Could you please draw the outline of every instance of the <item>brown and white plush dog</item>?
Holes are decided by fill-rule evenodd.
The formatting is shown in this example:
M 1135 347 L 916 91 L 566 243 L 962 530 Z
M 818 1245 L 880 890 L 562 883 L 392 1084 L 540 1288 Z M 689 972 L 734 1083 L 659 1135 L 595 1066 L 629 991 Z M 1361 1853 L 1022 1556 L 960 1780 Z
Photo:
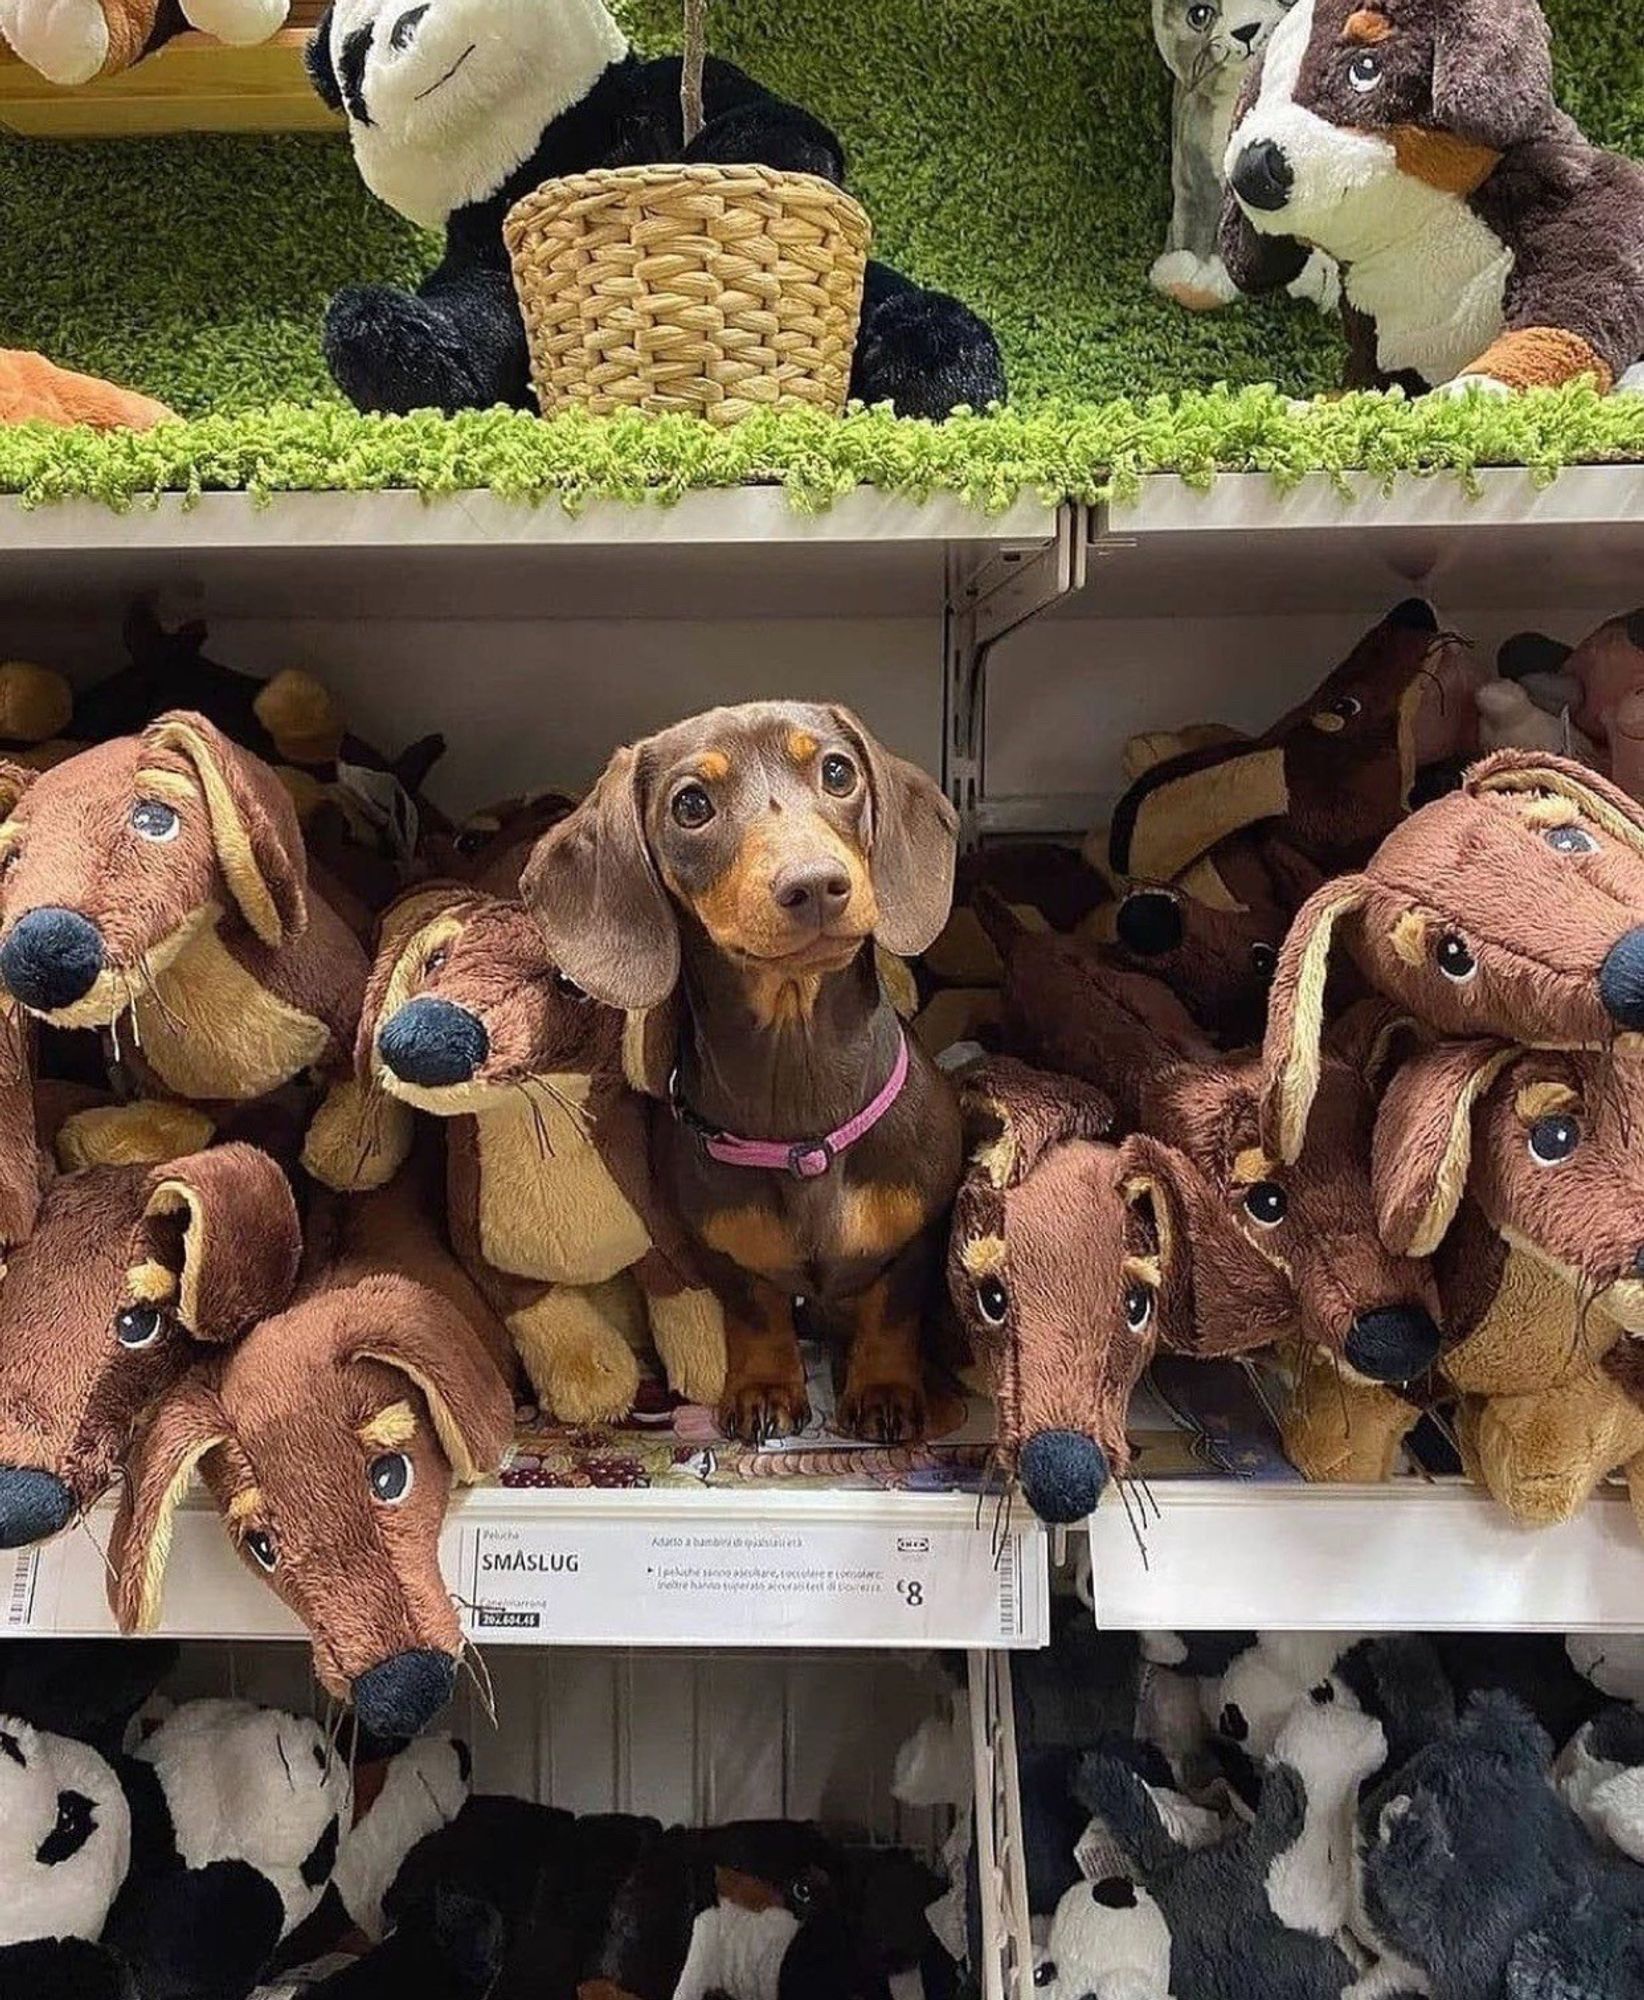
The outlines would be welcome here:
M 1607 390 L 1637 368 L 1644 354 L 1644 166 L 1590 144 L 1554 101 L 1549 28 L 1536 0 L 1298 0 L 1265 48 L 1254 93 L 1236 121 L 1225 161 L 1231 190 L 1221 239 L 1227 269 L 1241 289 L 1261 291 L 1294 279 L 1314 249 L 1339 260 L 1349 338 L 1349 386 L 1479 384 L 1501 389 L 1549 386 L 1590 375 Z
M 475 1483 L 497 1469 L 512 1437 L 514 1359 L 505 1331 L 437 1237 L 438 1163 L 424 1146 L 394 1185 L 341 1203 L 324 1196 L 310 1207 L 303 1271 L 290 1306 L 261 1320 L 236 1347 L 175 1383 L 154 1408 L 133 1449 L 113 1542 L 111 1598 L 123 1631 L 149 1631 L 157 1621 L 175 1511 L 197 1468 L 247 1566 L 269 1583 L 311 1632 L 317 1674 L 331 1695 L 352 1701 L 363 1728 L 385 1738 L 416 1734 L 452 1694 L 463 1636 L 439 1565 L 439 1540 L 453 1483 Z M 191 1286 L 186 1235 L 152 1231 L 128 1280 L 134 1297 L 169 1291 L 184 1311 Z
M 63 1027 L 128 1028 L 133 1052 L 166 1089 L 182 1099 L 243 1101 L 263 1095 L 308 1068 L 349 1059 L 366 971 L 363 950 L 326 902 L 310 892 L 303 839 L 291 798 L 272 770 L 195 713 L 173 711 L 138 735 L 98 745 L 41 774 L 9 766 L 0 769 L 0 796 L 10 812 L 0 828 L 0 980 L 28 1013 Z
M 724 1390 L 724 1323 L 717 1299 L 693 1277 L 688 1245 L 653 1184 L 649 1158 L 650 1104 L 627 1085 L 622 1070 L 623 1016 L 576 988 L 546 957 L 541 933 L 520 903 L 448 886 L 415 891 L 386 913 L 360 1025 L 357 1068 L 368 1089 L 446 1120 L 448 1214 L 455 1251 L 509 1325 L 538 1395 L 563 1421 L 588 1422 L 619 1416 L 631 1407 L 639 1380 L 634 1353 L 590 1289 L 631 1270 L 644 1297 L 653 1337 L 674 1389 L 691 1400 L 716 1404 Z

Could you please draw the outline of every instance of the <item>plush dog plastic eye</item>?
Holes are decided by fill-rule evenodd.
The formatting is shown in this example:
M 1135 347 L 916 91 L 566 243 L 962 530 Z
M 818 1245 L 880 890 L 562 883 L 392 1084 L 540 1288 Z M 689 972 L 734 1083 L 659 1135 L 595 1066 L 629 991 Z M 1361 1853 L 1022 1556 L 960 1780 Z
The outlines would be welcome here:
M 1188 9 L 1185 17 L 1188 26 L 1195 31 L 1201 32 L 1210 26 L 1216 17 L 1216 10 L 1213 5 L 1205 4 L 1205 0 L 1199 1 Z
M 424 961 L 424 974 L 430 976 L 436 975 L 449 962 L 449 947 L 439 946 L 429 952 Z
M 1598 851 L 1598 843 L 1586 830 L 1578 826 L 1571 825 L 1549 829 L 1543 836 L 1546 844 L 1555 851 L 1564 855 L 1589 855 Z
M 553 982 L 557 991 L 567 998 L 580 1002 L 587 1002 L 589 995 L 564 972 L 556 970 L 553 975 Z
M 114 1329 L 117 1342 L 127 1351 L 141 1351 L 153 1347 L 161 1337 L 165 1324 L 162 1314 L 151 1306 L 134 1305 L 124 1308 L 115 1315 Z
M 1271 1181 L 1262 1181 L 1252 1185 L 1244 1194 L 1244 1207 L 1251 1218 L 1264 1228 L 1276 1227 L 1285 1219 L 1288 1209 L 1288 1196 L 1283 1188 Z
M 1277 951 L 1272 945 L 1264 942 L 1259 942 L 1252 945 L 1250 951 L 1251 966 L 1258 976 L 1264 980 L 1271 979 L 1276 969 L 1277 959 Z
M 1440 970 L 1448 978 L 1457 984 L 1469 981 L 1477 972 L 1477 961 L 1466 942 L 1456 933 L 1445 933 L 1438 939 L 1435 956 Z
M 1537 1163 L 1546 1166 L 1556 1166 L 1568 1160 L 1580 1144 L 1581 1130 L 1578 1120 L 1564 1114 L 1552 1114 L 1539 1119 L 1531 1126 L 1528 1138 L 1528 1147 L 1532 1157 Z
M 264 1571 L 272 1574 L 277 1568 L 279 1558 L 278 1545 L 272 1532 L 265 1530 L 251 1530 L 244 1536 L 244 1545 L 254 1560 Z
M 1033 1985 L 1041 1988 L 1053 1985 L 1057 1977 L 1057 1968 L 1053 1961 L 1046 1960 L 1036 1967 L 1033 1974 Z M 1196 7 L 1193 12 L 1203 12 L 1208 10 Z
M 1346 695 L 1337 700 L 1332 706 L 1332 712 L 1346 720 L 1351 720 L 1363 712 L 1363 700 L 1351 695 Z
M 1127 1288 L 1124 1303 L 1127 1326 L 1133 1331 L 1140 1332 L 1149 1324 L 1153 1315 L 1154 1300 L 1152 1291 L 1147 1286 L 1138 1285 Z
M 1005 1322 L 1009 1311 L 1009 1294 L 1003 1282 L 996 1277 L 982 1279 L 975 1287 L 976 1302 L 985 1320 L 991 1325 L 998 1326 Z
M 1382 80 L 1384 66 L 1382 58 L 1377 52 L 1366 50 L 1356 55 L 1348 66 L 1348 79 L 1351 87 L 1356 93 L 1365 94 L 1374 91 Z
M 156 843 L 164 843 L 174 840 L 180 831 L 180 818 L 175 809 L 161 801 L 140 800 L 130 809 L 129 824 L 141 838 Z
M 481 828 L 467 828 L 457 833 L 454 840 L 454 847 L 460 855 L 471 856 L 482 851 L 492 837 L 488 830 Z
M 697 829 L 707 824 L 714 816 L 715 809 L 709 795 L 701 785 L 687 784 L 674 796 L 671 806 L 672 817 L 679 826 L 688 830 Z
M 409 1497 L 414 1485 L 414 1468 L 411 1460 L 402 1452 L 382 1454 L 373 1460 L 368 1469 L 368 1478 L 374 1497 L 385 1505 L 400 1505 Z
M 847 797 L 854 790 L 857 782 L 857 768 L 850 759 L 835 752 L 824 758 L 821 767 L 821 779 L 824 790 L 835 797 Z

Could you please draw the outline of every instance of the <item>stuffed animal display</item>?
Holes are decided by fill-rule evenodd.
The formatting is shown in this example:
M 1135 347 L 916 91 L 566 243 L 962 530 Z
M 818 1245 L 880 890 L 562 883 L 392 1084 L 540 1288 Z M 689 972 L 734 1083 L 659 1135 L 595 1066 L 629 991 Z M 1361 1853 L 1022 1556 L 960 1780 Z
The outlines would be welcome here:
M 845 162 L 839 139 L 809 111 L 785 101 L 727 62 L 710 59 L 703 81 L 704 127 L 684 143 L 680 58 L 640 59 L 603 0 L 553 0 L 497 15 L 475 0 L 418 13 L 371 0 L 334 0 L 309 41 L 309 72 L 323 101 L 345 115 L 357 165 L 370 190 L 414 224 L 445 233 L 444 259 L 413 294 L 382 285 L 354 285 L 331 300 L 324 333 L 327 361 L 342 391 L 362 410 L 394 411 L 532 404 L 526 340 L 501 229 L 508 209 L 547 180 L 607 166 L 657 162 L 756 163 L 842 182 Z M 866 403 L 890 402 L 900 414 L 944 418 L 962 403 L 980 411 L 1005 398 L 1004 367 L 992 331 L 958 299 L 920 287 L 886 265 L 871 263 L 849 392 Z
M 1226 269 L 1240 289 L 1260 292 L 1291 281 L 1320 250 L 1341 266 L 1349 386 L 1472 387 L 1501 392 L 1592 378 L 1603 391 L 1638 378 L 1644 350 L 1644 166 L 1591 144 L 1555 102 L 1549 24 L 1536 0 L 1301 0 L 1271 34 L 1227 145 L 1228 200 L 1221 237 Z

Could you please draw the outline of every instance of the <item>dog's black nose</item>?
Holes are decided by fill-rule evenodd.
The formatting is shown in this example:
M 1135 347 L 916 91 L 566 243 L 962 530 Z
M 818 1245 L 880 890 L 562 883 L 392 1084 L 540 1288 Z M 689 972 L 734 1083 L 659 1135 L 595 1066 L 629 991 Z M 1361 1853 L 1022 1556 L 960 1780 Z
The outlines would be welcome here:
M 397 1653 L 366 1672 L 353 1682 L 352 1698 L 359 1725 L 375 1737 L 392 1739 L 413 1736 L 421 1732 L 448 1702 L 455 1688 L 456 1663 L 449 1655 L 428 1648 Z
M 1644 1029 L 1644 926 L 1626 932 L 1609 951 L 1600 972 L 1600 995 L 1607 1012 L 1618 1025 L 1629 1030 Z
M 104 964 L 103 940 L 98 928 L 74 910 L 52 907 L 34 909 L 20 918 L 0 951 L 0 976 L 12 994 L 27 1008 L 41 1013 L 69 1007 L 92 989 Z
M 26 1547 L 56 1534 L 68 1525 L 74 1513 L 74 1496 L 65 1483 L 56 1476 L 40 1470 L 0 1467 L 0 1548 L 11 1549 Z
M 1261 22 L 1248 22 L 1232 31 L 1231 38 L 1244 46 L 1247 50 L 1253 47 L 1255 41 L 1261 30 Z
M 1128 894 L 1119 905 L 1115 918 L 1115 930 L 1119 941 L 1131 951 L 1142 956 L 1162 955 L 1179 948 L 1185 931 L 1178 899 L 1163 890 L 1140 890 Z
M 1351 1366 L 1368 1379 L 1390 1383 L 1403 1383 L 1427 1371 L 1437 1359 L 1442 1344 L 1439 1330 L 1425 1308 L 1407 1305 L 1381 1308 L 1361 1314 L 1354 1322 L 1345 1344 L 1345 1357 Z
M 1294 172 L 1282 148 L 1274 140 L 1265 139 L 1251 142 L 1242 150 L 1231 175 L 1234 191 L 1245 206 L 1266 212 L 1276 212 L 1286 206 L 1294 186 Z
M 795 917 L 812 916 L 820 923 L 827 923 L 842 914 L 851 897 L 851 881 L 848 873 L 841 864 L 831 858 L 815 862 L 796 863 L 780 870 L 772 881 L 772 894 L 779 907 Z
M 1110 1475 L 1106 1456 L 1096 1441 L 1078 1432 L 1056 1429 L 1038 1432 L 1027 1440 L 1019 1452 L 1018 1469 L 1023 1492 L 1038 1518 L 1053 1524 L 1071 1524 L 1087 1518 L 1097 1506 Z
M 408 1001 L 378 1030 L 377 1047 L 384 1063 L 399 1080 L 415 1086 L 433 1088 L 457 1085 L 470 1081 L 489 1053 L 489 1038 L 483 1022 L 467 1009 L 437 996 L 425 995 Z

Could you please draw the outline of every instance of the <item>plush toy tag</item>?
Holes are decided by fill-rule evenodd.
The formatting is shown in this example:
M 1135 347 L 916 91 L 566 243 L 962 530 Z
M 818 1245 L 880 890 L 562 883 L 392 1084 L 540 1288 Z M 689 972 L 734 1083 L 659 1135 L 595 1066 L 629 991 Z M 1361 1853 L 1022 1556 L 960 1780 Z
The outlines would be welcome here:
M 393 774 L 369 767 L 340 762 L 336 766 L 336 783 L 346 791 L 365 819 L 378 831 L 389 854 L 403 871 L 409 868 L 414 856 L 419 834 L 419 815 L 414 801 Z

